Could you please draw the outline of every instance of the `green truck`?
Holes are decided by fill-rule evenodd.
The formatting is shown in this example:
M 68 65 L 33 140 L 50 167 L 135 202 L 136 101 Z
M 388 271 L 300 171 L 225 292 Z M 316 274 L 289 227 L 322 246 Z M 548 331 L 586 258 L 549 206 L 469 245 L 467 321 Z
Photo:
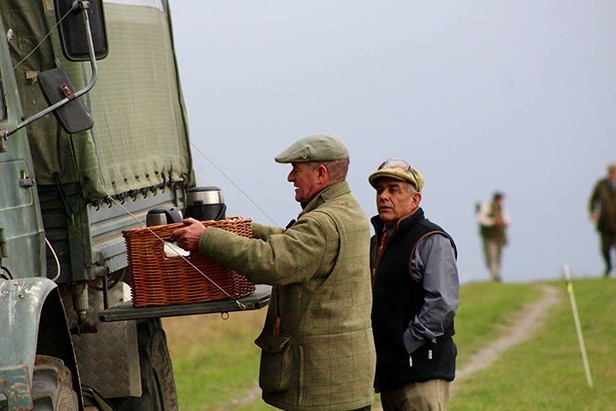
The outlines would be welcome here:
M 269 289 L 258 287 L 254 294 L 241 300 L 157 307 L 135 308 L 131 305 L 123 230 L 139 227 L 154 208 L 185 207 L 187 191 L 195 186 L 187 122 L 175 57 L 169 8 L 167 0 L 0 0 L 0 314 L 0 410 L 178 410 L 177 397 L 161 317 L 223 312 L 261 308 L 269 302 Z

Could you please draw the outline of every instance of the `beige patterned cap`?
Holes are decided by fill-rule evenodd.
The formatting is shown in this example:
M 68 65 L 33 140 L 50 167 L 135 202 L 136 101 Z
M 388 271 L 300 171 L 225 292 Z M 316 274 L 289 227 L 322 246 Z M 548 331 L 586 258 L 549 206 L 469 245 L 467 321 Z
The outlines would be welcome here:
M 377 180 L 382 177 L 387 177 L 396 179 L 410 183 L 418 192 L 421 192 L 423 188 L 425 180 L 422 174 L 418 170 L 414 168 L 406 161 L 398 158 L 390 158 L 381 163 L 377 170 L 370 175 L 368 179 L 371 185 L 375 188 Z

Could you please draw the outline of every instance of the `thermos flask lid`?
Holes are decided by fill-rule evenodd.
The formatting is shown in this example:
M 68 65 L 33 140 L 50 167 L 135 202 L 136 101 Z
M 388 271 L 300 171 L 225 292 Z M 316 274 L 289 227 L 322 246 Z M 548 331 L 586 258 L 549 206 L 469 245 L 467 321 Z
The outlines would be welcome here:
M 164 209 L 158 208 L 160 209 L 153 209 L 149 211 L 146 217 L 146 224 L 148 227 L 152 226 L 163 225 L 167 224 L 167 219 L 165 214 Z
M 224 200 L 223 196 L 222 191 L 219 187 L 215 186 L 208 186 L 204 187 L 195 187 L 188 190 L 187 193 L 186 202 L 187 206 L 194 205 L 223 204 L 224 204 Z

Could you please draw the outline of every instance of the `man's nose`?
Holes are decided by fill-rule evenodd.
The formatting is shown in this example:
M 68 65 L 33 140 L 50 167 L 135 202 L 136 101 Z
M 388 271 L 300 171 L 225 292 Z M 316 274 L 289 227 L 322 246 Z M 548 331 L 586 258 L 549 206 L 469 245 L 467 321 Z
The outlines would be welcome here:
M 288 175 L 287 177 L 287 181 L 292 182 L 294 181 L 294 175 L 292 170 Z

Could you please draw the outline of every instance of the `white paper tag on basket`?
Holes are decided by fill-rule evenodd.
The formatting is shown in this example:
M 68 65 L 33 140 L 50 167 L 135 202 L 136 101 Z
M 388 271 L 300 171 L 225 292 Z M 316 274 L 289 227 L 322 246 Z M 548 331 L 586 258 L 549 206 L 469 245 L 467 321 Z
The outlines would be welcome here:
M 185 250 L 177 245 L 176 243 L 165 242 L 164 245 L 164 249 L 165 257 L 169 259 L 179 258 L 184 257 L 188 257 L 190 254 L 190 252 Z

